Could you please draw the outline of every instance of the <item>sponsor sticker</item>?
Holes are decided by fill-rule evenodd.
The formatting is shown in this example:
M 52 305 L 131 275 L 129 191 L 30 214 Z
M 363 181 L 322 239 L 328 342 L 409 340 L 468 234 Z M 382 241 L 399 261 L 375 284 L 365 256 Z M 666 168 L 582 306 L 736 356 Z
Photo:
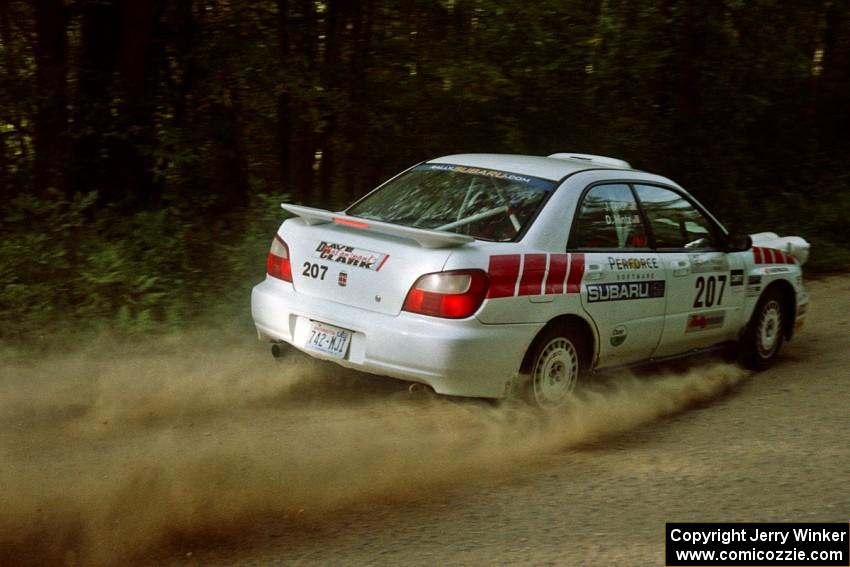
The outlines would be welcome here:
M 313 257 L 333 262 L 337 262 L 350 266 L 367 269 L 374 271 L 379 271 L 389 257 L 387 254 L 364 249 L 357 248 L 343 244 L 333 243 L 325 241 L 321 241 L 312 254 Z
M 338 285 L 342 287 L 346 287 L 347 285 L 347 273 L 343 271 L 340 271 L 338 275 Z
M 647 258 L 617 258 L 608 256 L 608 261 L 610 269 L 617 270 L 640 270 L 659 269 L 658 259 L 653 257 Z
M 623 283 L 612 283 L 590 284 L 586 285 L 588 302 L 592 303 L 599 302 L 643 299 L 664 297 L 666 284 L 665 280 L 648 281 Z
M 725 254 L 710 253 L 695 253 L 689 254 L 689 258 L 692 269 L 692 273 L 702 273 L 724 271 L 729 271 L 729 264 L 728 259 Z
M 610 344 L 616 347 L 622 345 L 625 341 L 628 335 L 627 328 L 623 325 L 617 325 L 612 331 L 610 338 Z
M 735 287 L 744 285 L 744 271 L 741 269 L 736 269 L 731 271 L 730 280 L 730 286 Z
M 769 267 L 764 269 L 764 274 L 768 274 L 787 273 L 791 271 L 791 268 L 785 267 Z
M 762 276 L 758 275 L 753 275 L 749 276 L 747 281 L 748 285 L 760 285 L 762 282 Z
M 430 170 L 454 172 L 489 177 L 513 182 L 517 182 L 542 189 L 551 190 L 557 185 L 557 182 L 530 176 L 503 171 L 483 168 L 471 167 L 453 164 L 426 163 L 418 166 L 414 169 L 421 170 Z
M 725 319 L 725 311 L 714 311 L 716 312 L 711 312 L 689 315 L 686 326 L 686 333 L 703 331 L 709 329 L 719 328 L 722 327 Z

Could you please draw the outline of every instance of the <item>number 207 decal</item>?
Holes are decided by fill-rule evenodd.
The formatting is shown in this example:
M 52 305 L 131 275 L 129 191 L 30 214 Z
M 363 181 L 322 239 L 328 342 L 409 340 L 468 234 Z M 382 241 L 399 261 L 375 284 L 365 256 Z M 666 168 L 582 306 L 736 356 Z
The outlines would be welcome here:
M 694 308 L 711 307 L 716 304 L 721 304 L 726 285 L 727 279 L 725 274 L 720 276 L 698 277 L 696 281 L 696 287 L 697 293 L 693 305 Z M 718 291 L 718 284 L 719 286 L 719 294 Z
M 326 273 L 328 269 L 327 266 L 324 266 L 308 262 L 304 262 L 303 267 L 302 276 L 308 277 L 316 279 L 324 280 Z

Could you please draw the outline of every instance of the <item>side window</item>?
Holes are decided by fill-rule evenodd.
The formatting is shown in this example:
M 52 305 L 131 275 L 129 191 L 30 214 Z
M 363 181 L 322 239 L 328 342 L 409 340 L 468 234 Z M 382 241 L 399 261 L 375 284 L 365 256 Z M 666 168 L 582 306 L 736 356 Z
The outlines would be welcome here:
M 570 243 L 570 248 L 631 249 L 648 247 L 646 234 L 636 202 L 628 185 L 622 184 L 597 185 L 586 193 L 574 222 L 575 226 Z
M 716 230 L 712 222 L 690 202 L 676 192 L 664 188 L 653 186 L 636 185 L 635 189 L 652 230 L 657 248 L 694 249 L 708 249 L 716 247 Z

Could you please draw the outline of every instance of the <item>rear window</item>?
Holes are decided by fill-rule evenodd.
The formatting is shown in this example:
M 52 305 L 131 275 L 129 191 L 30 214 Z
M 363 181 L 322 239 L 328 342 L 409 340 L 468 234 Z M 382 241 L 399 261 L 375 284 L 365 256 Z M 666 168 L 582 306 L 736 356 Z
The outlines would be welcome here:
M 478 239 L 497 241 L 512 241 L 533 218 L 549 193 L 557 184 L 553 181 L 502 171 L 447 164 L 428 163 L 420 165 L 403 174 L 355 204 L 346 211 L 349 215 L 417 228 L 441 230 L 470 235 Z

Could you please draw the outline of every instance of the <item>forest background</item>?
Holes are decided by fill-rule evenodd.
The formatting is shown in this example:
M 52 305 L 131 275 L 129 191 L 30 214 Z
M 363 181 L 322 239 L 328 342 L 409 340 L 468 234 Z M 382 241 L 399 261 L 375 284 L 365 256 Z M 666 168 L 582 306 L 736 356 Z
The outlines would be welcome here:
M 536 0 L 137 0 L 0 0 L 0 340 L 14 343 L 67 335 L 88 327 L 133 336 L 185 328 L 230 317 L 249 319 L 249 288 L 263 277 L 265 257 L 285 200 L 333 209 L 343 206 L 399 170 L 435 156 L 459 152 L 551 153 L 573 151 L 614 156 L 678 180 L 736 231 L 770 231 L 803 236 L 813 244 L 809 273 L 850 268 L 847 228 L 850 203 L 850 0 Z

